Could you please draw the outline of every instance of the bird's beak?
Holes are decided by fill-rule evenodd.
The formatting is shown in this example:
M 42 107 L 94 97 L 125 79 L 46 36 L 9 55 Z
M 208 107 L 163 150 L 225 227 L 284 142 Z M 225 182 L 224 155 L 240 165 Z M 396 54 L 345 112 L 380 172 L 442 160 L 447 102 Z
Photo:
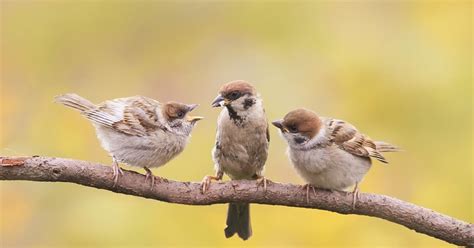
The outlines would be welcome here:
M 283 120 L 276 120 L 272 122 L 273 125 L 278 128 L 283 132 L 287 131 L 285 130 L 287 129 L 283 126 L 282 122 L 283 124 Z
M 211 105 L 213 107 L 220 107 L 224 105 L 221 103 L 225 102 L 225 99 L 220 95 L 218 95 L 214 100 Z
M 187 116 L 187 118 L 186 118 L 188 122 L 194 123 L 198 121 L 203 119 L 205 117 L 197 116 Z M 187 112 L 191 112 L 192 111 L 200 105 L 197 104 L 190 104 L 186 105 L 188 110 Z
M 198 116 L 188 116 L 187 119 L 187 121 L 193 123 L 198 121 L 204 119 L 204 117 Z
M 192 111 L 200 105 L 197 104 L 190 104 L 186 105 L 188 109 L 188 112 L 191 112 Z

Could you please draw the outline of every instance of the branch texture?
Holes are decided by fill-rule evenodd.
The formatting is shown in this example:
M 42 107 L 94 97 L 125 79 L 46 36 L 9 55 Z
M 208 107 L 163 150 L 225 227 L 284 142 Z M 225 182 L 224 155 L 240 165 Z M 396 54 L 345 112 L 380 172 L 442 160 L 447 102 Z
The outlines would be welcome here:
M 200 183 L 182 182 L 164 180 L 158 181 L 152 189 L 145 181 L 145 176 L 136 172 L 124 170 L 124 175 L 120 177 L 118 184 L 113 188 L 112 167 L 90 162 L 59 158 L 40 157 L 0 157 L 0 180 L 20 180 L 54 182 L 68 182 L 124 194 L 148 198 L 173 203 L 192 205 L 207 205 L 234 202 L 242 202 L 319 209 L 345 214 L 353 214 L 370 216 L 384 219 L 404 226 L 415 231 L 461 246 L 474 246 L 474 225 L 453 218 L 416 205 L 387 196 L 365 193 L 360 193 L 355 210 L 352 206 L 352 195 L 341 192 L 331 192 L 324 190 L 316 190 L 314 195 L 312 191 L 308 203 L 306 199 L 306 191 L 297 185 L 269 182 L 266 191 L 254 181 L 236 181 L 212 183 L 210 189 L 204 194 L 200 193 Z

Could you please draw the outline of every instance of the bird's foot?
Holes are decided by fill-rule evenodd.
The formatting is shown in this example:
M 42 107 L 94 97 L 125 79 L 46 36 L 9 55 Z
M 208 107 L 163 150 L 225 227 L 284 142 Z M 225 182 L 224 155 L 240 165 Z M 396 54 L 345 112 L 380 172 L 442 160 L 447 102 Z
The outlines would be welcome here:
M 118 163 L 116 159 L 114 158 L 113 157 L 113 162 L 112 166 L 113 172 L 113 178 L 114 182 L 113 187 L 115 187 L 117 185 L 119 177 L 121 174 L 123 177 L 123 172 Z
M 201 189 L 202 193 L 205 193 L 209 188 L 212 180 L 216 180 L 217 181 L 221 180 L 223 175 L 219 173 L 215 176 L 209 175 L 205 176 L 201 182 Z
M 153 188 L 155 184 L 155 178 L 157 177 L 155 177 L 150 169 L 146 167 L 144 167 L 144 169 L 146 172 L 145 183 L 149 180 L 147 179 L 151 179 L 151 184 L 150 188 Z M 160 181 L 160 178 L 157 179 Z
M 267 191 L 267 183 L 269 180 L 263 176 L 262 176 L 258 178 L 257 181 L 257 188 L 262 185 L 265 192 Z
M 306 190 L 306 200 L 308 204 L 309 202 L 309 195 L 310 191 L 309 193 L 310 187 L 312 190 L 314 195 L 316 195 L 315 187 L 310 184 L 306 184 L 302 186 L 303 190 Z
M 356 183 L 352 192 L 353 197 L 352 202 L 352 209 L 355 209 L 356 208 L 356 204 L 359 196 L 359 190 L 358 183 Z

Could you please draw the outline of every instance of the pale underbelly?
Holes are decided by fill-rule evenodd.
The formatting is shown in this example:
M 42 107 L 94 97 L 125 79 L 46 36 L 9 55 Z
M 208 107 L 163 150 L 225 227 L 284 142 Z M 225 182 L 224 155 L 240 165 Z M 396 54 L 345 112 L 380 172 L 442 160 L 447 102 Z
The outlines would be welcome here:
M 293 165 L 300 176 L 308 183 L 316 187 L 328 189 L 343 190 L 356 184 L 357 183 L 361 182 L 371 166 L 371 162 L 369 158 L 355 156 L 344 151 L 343 152 L 319 154 L 316 153 L 311 156 L 307 156 L 300 159 L 292 159 Z
M 177 142 L 157 136 L 146 136 L 144 137 L 132 136 L 115 132 L 108 131 L 102 128 L 101 132 L 97 132 L 97 136 L 101 142 L 102 147 L 107 151 L 119 162 L 127 164 L 131 166 L 144 167 L 152 168 L 162 166 L 172 159 L 182 151 L 184 147 L 184 142 Z

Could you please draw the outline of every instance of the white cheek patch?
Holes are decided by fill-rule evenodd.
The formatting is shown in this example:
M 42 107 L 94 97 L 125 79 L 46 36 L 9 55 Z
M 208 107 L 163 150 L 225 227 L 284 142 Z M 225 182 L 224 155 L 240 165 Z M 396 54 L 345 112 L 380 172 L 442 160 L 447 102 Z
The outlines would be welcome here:
M 297 134 L 286 132 L 284 132 L 280 131 L 281 136 L 287 141 L 288 145 L 295 148 L 301 148 L 302 144 L 298 144 L 295 140 L 301 138 L 297 136 Z
M 320 128 L 320 130 L 317 135 L 305 143 L 304 142 L 303 148 L 306 149 L 310 149 L 316 146 L 324 143 L 327 141 L 325 125 Z
M 289 136 L 288 138 L 287 133 L 285 133 L 280 130 L 278 130 L 280 137 L 281 137 L 288 143 L 290 142 L 288 141 L 292 138 L 290 137 Z
M 243 105 L 245 100 L 244 101 L 244 97 L 240 97 L 240 98 L 235 100 L 231 102 L 231 107 L 235 110 L 240 111 L 244 110 L 244 109 Z
M 263 107 L 262 100 L 258 98 L 246 96 L 243 96 L 238 99 L 231 102 L 230 105 L 231 108 L 236 111 L 239 116 L 245 119 L 248 117 L 257 116 L 255 117 L 260 118 L 263 111 Z

